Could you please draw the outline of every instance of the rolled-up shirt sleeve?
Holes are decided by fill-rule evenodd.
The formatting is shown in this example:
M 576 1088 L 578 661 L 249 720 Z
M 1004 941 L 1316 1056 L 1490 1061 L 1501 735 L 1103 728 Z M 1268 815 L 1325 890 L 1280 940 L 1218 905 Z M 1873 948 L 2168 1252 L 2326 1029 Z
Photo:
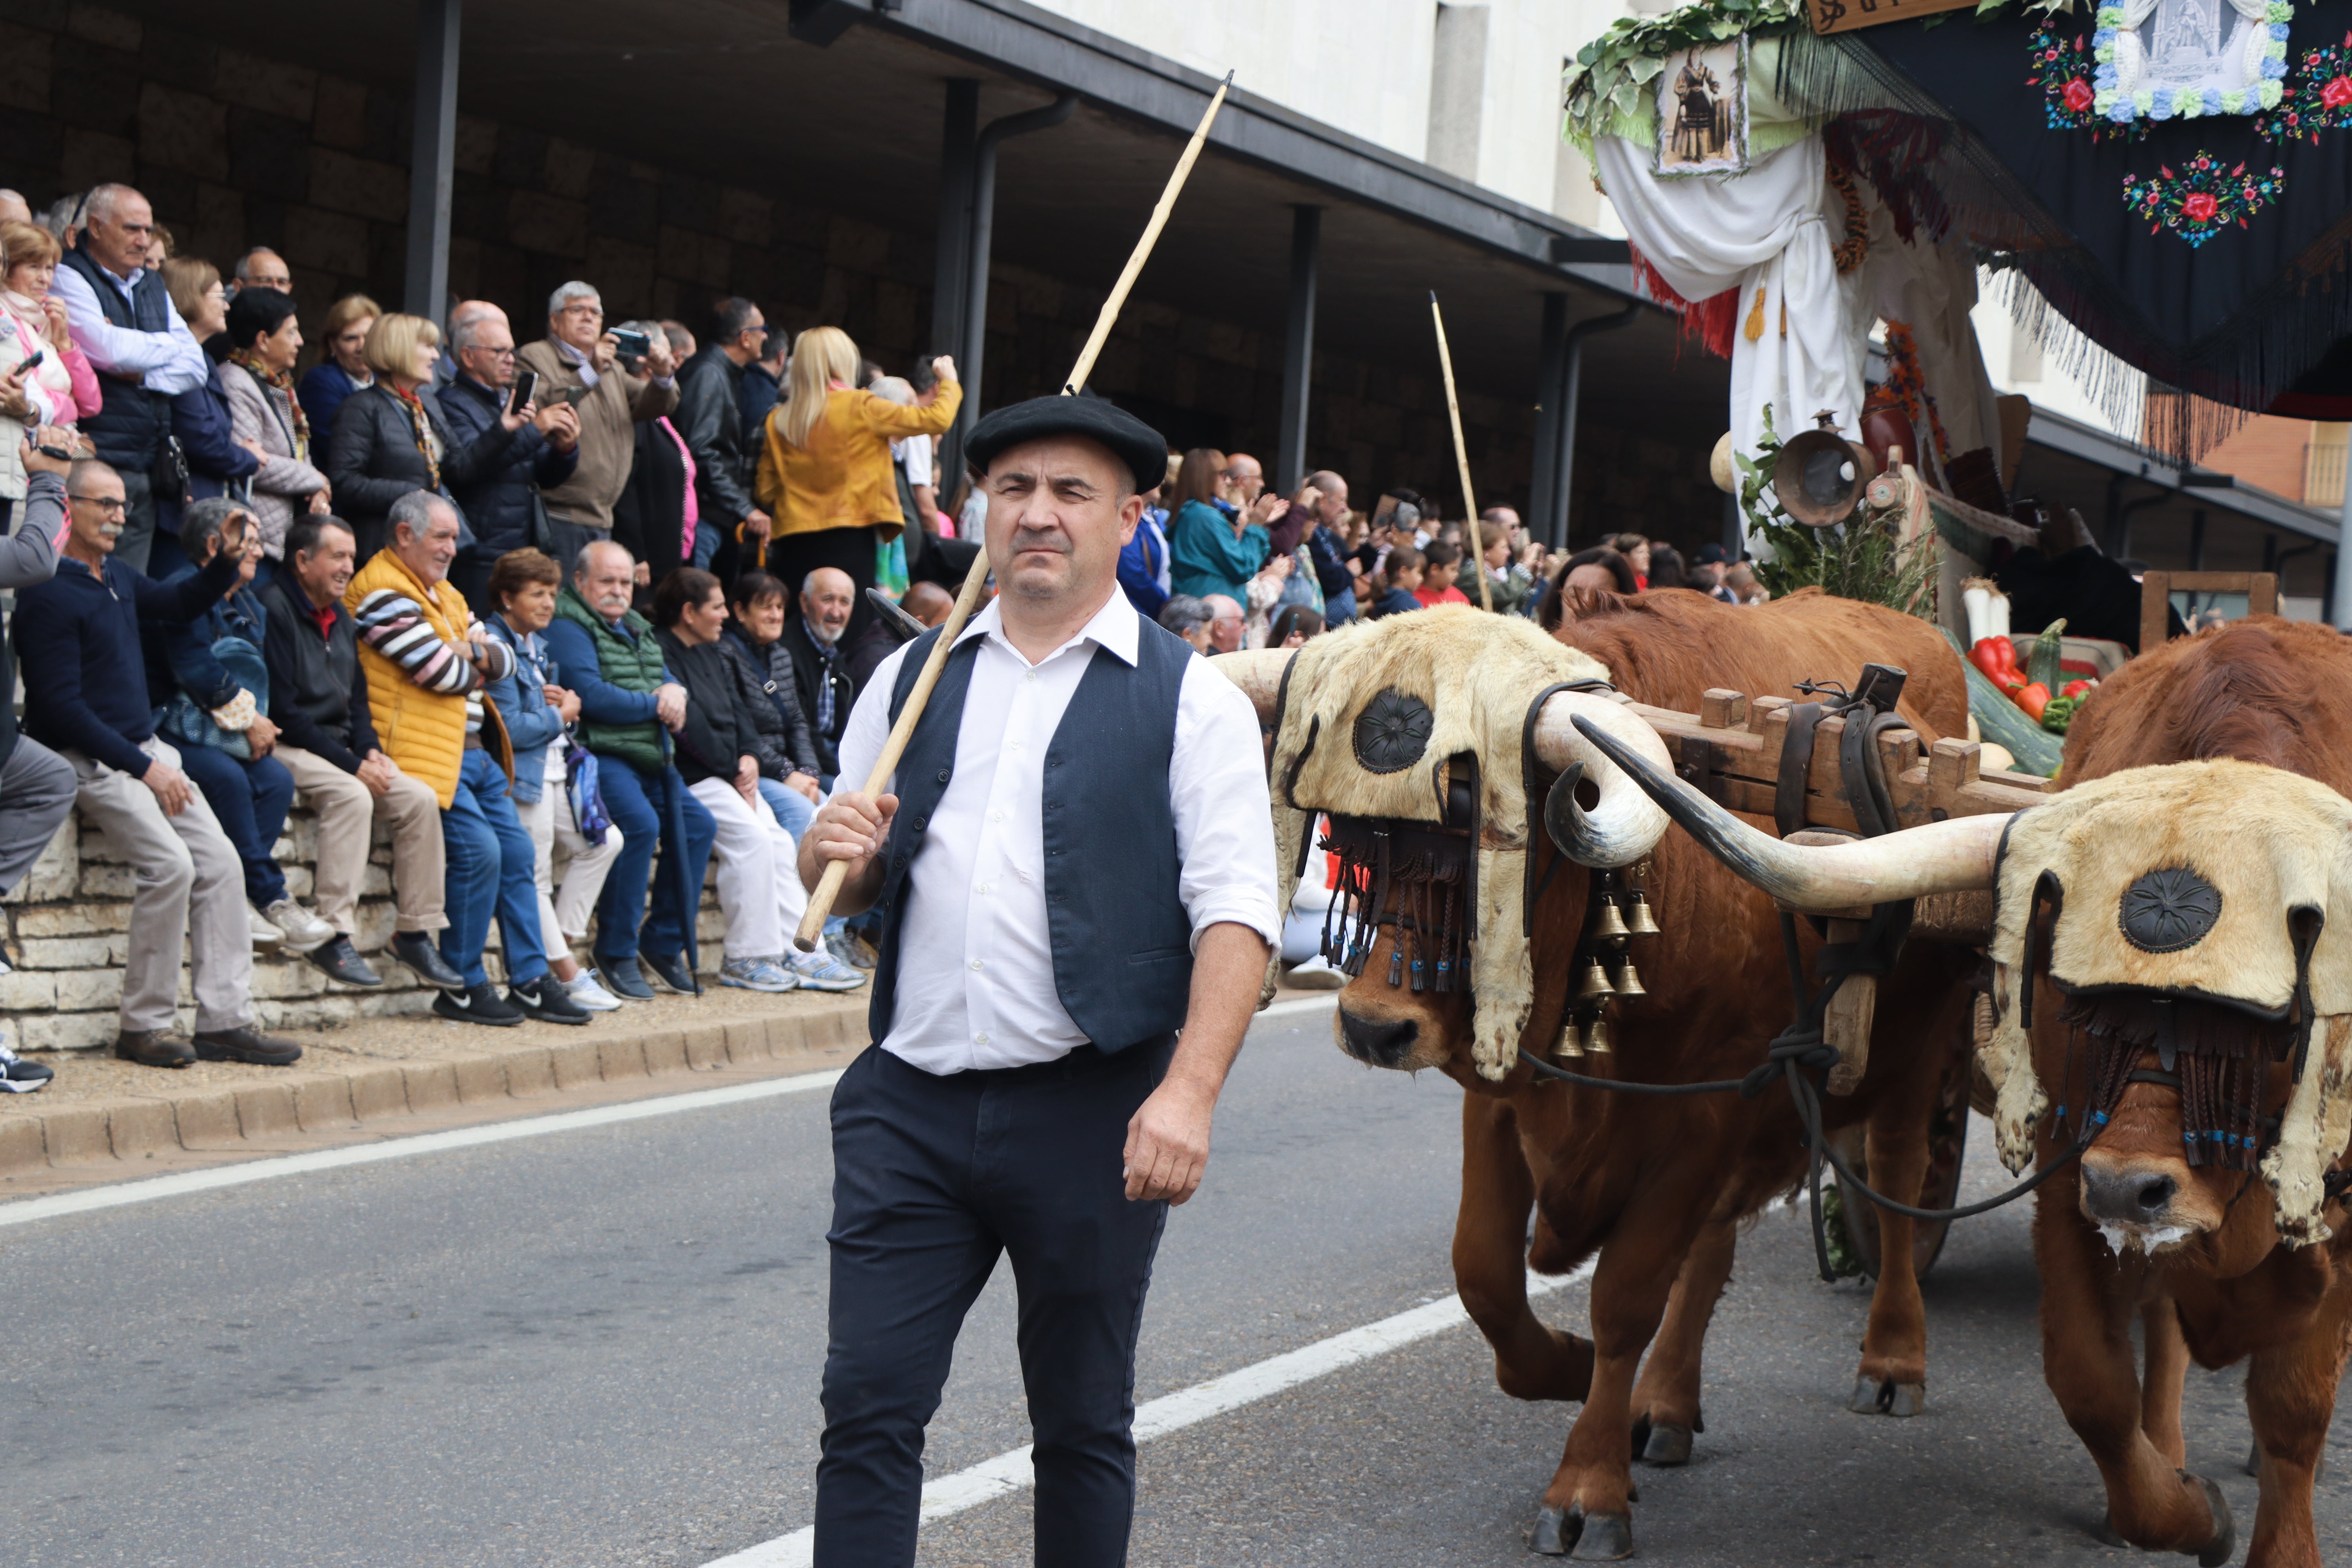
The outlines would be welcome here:
M 1194 947 L 1206 927 L 1224 921 L 1249 926 L 1272 947 L 1281 941 L 1281 914 L 1276 894 L 1276 852 L 1258 717 L 1247 695 L 1198 658 L 1188 668 L 1180 696 L 1170 781 L 1181 867 L 1180 891 L 1191 923 Z
M 157 334 L 116 326 L 107 320 L 89 281 L 70 267 L 59 267 L 51 287 L 66 309 L 70 335 L 95 370 L 125 377 L 139 375 L 147 390 L 168 396 L 205 385 L 209 370 L 207 359 L 176 310 L 166 301 L 167 331 Z

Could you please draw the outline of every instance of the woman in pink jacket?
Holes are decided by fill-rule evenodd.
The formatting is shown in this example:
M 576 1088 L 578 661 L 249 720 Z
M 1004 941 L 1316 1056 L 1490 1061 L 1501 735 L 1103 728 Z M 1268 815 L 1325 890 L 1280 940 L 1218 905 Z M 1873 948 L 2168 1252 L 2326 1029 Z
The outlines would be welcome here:
M 68 334 L 63 305 L 47 292 L 60 253 L 55 237 L 33 225 L 11 222 L 0 226 L 0 406 L 20 418 L 26 408 L 40 424 L 69 428 L 81 417 L 97 414 L 100 405 L 100 393 L 94 372 Z M 0 441 L 0 526 L 5 526 L 26 495 L 26 478 L 17 441 Z M 44 356 L 28 374 L 19 367 L 37 352 Z

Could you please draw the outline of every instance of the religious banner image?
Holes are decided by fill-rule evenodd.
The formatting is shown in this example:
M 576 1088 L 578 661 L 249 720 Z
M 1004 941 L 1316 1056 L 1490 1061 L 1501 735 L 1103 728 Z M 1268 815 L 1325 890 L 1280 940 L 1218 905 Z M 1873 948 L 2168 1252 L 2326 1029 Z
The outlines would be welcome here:
M 2102 5 L 2096 13 L 2095 112 L 2116 122 L 2215 115 L 2256 114 L 2277 104 L 2286 68 L 2289 5 L 2284 0 L 2125 0 L 2125 4 Z
M 1748 167 L 1748 39 L 1743 35 L 1735 39 L 1691 47 L 1669 60 L 1657 78 L 1659 121 L 1656 171 L 1660 177 L 1741 173 Z

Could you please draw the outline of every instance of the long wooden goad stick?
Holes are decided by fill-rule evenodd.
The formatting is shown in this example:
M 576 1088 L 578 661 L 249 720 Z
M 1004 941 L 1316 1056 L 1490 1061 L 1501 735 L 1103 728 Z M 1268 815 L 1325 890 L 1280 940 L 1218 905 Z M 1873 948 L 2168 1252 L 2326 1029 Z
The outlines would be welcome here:
M 1430 300 L 1461 484 L 1468 521 L 1465 530 L 1469 543 L 1465 554 L 1474 562 L 1481 607 L 1491 612 L 1493 605 L 1479 531 L 1479 523 L 1448 344 L 1437 296 L 1432 289 Z
M 1145 265 L 1202 149 L 1212 125 L 1229 91 L 1233 77 L 1231 71 L 1217 89 L 1169 179 L 1142 235 L 1105 301 L 1063 390 L 1072 395 L 1083 387 L 1133 284 Z M 979 601 L 991 568 L 983 541 L 950 613 L 933 645 L 864 786 L 868 796 L 879 795 L 894 773 L 955 643 Z M 814 952 L 847 875 L 848 861 L 837 860 L 828 863 L 793 938 L 800 952 Z

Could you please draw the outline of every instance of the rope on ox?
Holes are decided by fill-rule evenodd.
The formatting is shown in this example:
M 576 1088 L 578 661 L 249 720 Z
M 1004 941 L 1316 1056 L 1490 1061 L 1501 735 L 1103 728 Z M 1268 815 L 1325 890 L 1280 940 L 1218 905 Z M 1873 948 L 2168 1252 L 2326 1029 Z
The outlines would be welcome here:
M 1804 1131 L 1809 1157 L 1810 1216 L 1821 1279 L 1829 1283 L 1838 1279 L 1830 1263 L 1822 1193 L 1823 1163 L 1833 1167 L 1843 1183 L 1878 1206 L 1922 1221 L 1950 1221 L 1984 1214 L 2028 1194 L 2083 1155 L 2109 1119 L 2104 1111 L 2085 1116 L 2081 1132 L 2060 1156 L 2012 1188 L 1990 1199 L 1948 1209 L 1922 1208 L 1890 1198 L 1871 1188 L 1850 1169 L 1826 1138 L 1822 1125 L 1820 1079 L 1839 1057 L 1823 1037 L 1822 1016 L 1841 983 L 1876 959 L 1867 942 L 1852 944 L 1847 951 L 1855 960 L 1832 969 L 1818 992 L 1810 994 L 1798 959 L 1794 917 L 1783 914 L 1781 920 L 1798 1016 L 1769 1045 L 1765 1062 L 1741 1079 L 1684 1084 L 1651 1084 L 1588 1076 L 1556 1067 L 1521 1047 L 1520 1056 L 1541 1078 L 1615 1092 L 1665 1096 L 1736 1092 L 1748 1100 L 1760 1098 L 1777 1078 L 1786 1082 Z

